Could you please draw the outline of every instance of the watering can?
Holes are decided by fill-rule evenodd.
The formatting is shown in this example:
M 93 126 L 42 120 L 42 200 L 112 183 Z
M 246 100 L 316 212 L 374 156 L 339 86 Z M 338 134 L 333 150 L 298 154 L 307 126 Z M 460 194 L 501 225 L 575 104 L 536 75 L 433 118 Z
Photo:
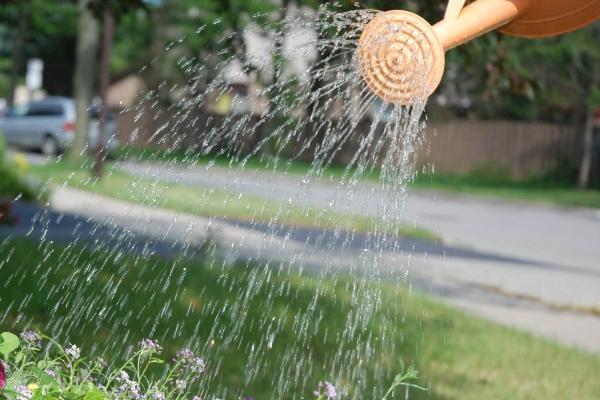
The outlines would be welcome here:
M 463 0 L 449 0 L 443 20 L 432 26 L 417 14 L 400 10 L 387 11 L 377 15 L 366 25 L 361 35 L 357 52 L 360 72 L 370 89 L 380 97 L 389 102 L 402 105 L 409 104 L 417 99 L 425 99 L 435 91 L 442 79 L 445 61 L 445 52 L 495 29 L 503 33 L 515 36 L 533 38 L 557 35 L 578 29 L 600 18 L 600 0 L 478 0 L 467 2 Z

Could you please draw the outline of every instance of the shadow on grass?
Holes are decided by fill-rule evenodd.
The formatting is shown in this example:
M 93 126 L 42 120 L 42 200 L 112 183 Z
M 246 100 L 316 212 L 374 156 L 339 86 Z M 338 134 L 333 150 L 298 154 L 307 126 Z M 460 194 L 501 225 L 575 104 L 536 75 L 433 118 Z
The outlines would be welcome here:
M 415 393 L 409 398 L 468 399 L 495 398 L 591 398 L 600 392 L 600 385 L 593 372 L 600 369 L 600 360 L 596 357 L 555 345 L 531 336 L 476 319 L 408 292 L 390 283 L 376 284 L 372 281 L 348 277 L 308 276 L 275 268 L 246 265 L 225 266 L 207 254 L 201 259 L 168 261 L 158 258 L 134 258 L 109 248 L 84 248 L 35 243 L 27 240 L 4 240 L 0 246 L 0 307 L 3 326 L 16 330 L 31 325 L 68 342 L 82 344 L 85 353 L 102 355 L 113 362 L 119 362 L 129 347 L 144 337 L 159 339 L 169 356 L 182 346 L 192 346 L 206 358 L 209 368 L 201 384 L 212 393 L 234 398 L 249 396 L 259 399 L 310 398 L 312 390 L 320 379 L 337 383 L 344 399 L 379 399 L 400 368 L 401 361 L 415 365 L 424 375 L 422 385 L 432 384 L 432 393 Z

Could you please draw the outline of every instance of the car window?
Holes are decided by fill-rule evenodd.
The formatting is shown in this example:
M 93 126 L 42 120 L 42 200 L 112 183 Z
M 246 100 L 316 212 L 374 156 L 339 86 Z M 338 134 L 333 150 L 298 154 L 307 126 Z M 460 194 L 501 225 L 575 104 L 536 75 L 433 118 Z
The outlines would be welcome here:
M 33 103 L 29 105 L 26 116 L 62 116 L 64 113 L 63 106 L 56 104 L 45 104 Z
M 27 107 L 14 107 L 16 108 L 11 108 L 6 110 L 4 114 L 5 117 L 21 117 L 25 115 L 27 111 Z

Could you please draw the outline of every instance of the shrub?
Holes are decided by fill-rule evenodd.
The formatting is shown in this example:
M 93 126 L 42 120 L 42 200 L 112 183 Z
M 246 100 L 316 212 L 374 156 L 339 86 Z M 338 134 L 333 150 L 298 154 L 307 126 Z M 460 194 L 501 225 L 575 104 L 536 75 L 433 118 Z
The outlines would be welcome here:
M 25 200 L 32 201 L 36 199 L 37 189 L 34 185 L 30 184 L 24 180 L 23 176 L 19 172 L 19 168 L 15 163 L 8 160 L 6 154 L 6 146 L 3 134 L 0 131 L 0 200 L 3 198 L 13 198 L 20 197 Z

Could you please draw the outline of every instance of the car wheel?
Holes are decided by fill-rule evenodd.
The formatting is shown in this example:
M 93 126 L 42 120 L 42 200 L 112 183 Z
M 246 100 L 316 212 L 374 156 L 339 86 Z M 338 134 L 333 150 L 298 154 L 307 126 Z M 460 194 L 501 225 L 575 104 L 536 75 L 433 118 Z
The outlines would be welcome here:
M 43 139 L 41 150 L 44 155 L 49 156 L 56 156 L 58 153 L 58 146 L 57 142 L 55 138 L 51 136 L 48 136 Z

